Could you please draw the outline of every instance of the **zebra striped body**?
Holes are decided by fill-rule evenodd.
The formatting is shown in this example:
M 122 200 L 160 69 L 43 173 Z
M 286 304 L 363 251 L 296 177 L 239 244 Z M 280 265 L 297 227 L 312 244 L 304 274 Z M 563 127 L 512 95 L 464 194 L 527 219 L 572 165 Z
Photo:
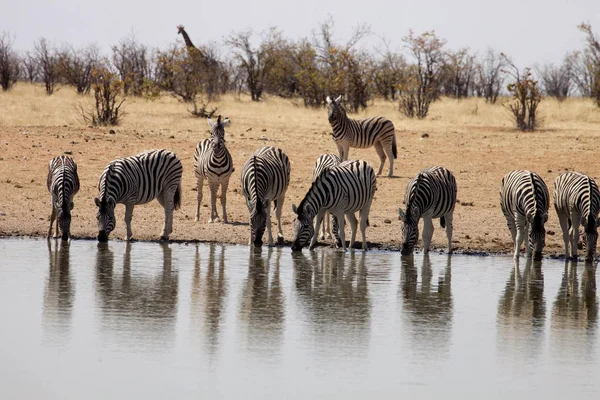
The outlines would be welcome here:
M 74 206 L 74 196 L 79 190 L 80 184 L 75 161 L 69 156 L 63 155 L 54 158 L 50 161 L 48 166 L 47 185 L 48 190 L 51 194 L 52 208 L 50 219 L 50 224 L 47 236 L 49 239 L 52 235 L 52 225 L 56 219 L 55 239 L 59 237 L 59 226 L 62 233 L 62 240 L 68 240 L 70 236 L 71 210 Z
M 144 204 L 157 199 L 164 209 L 165 215 L 165 220 L 160 240 L 167 240 L 172 230 L 173 209 L 179 209 L 181 201 L 181 189 L 182 165 L 176 154 L 163 149 L 144 152 L 127 158 L 114 160 L 106 167 L 100 177 L 98 185 L 99 195 L 94 201 L 99 209 L 97 216 L 99 231 L 98 240 L 104 242 L 108 240 L 108 236 L 115 226 L 114 207 L 118 204 L 125 204 L 125 221 L 127 229 L 127 241 L 132 239 L 131 222 L 134 206 Z
M 393 165 L 394 161 L 397 157 L 397 149 L 394 124 L 391 121 L 383 117 L 376 117 L 360 120 L 356 120 L 348 118 L 345 110 L 341 103 L 341 95 L 337 99 L 333 100 L 327 96 L 328 110 L 328 119 L 332 127 L 332 135 L 342 161 L 348 160 L 350 147 L 357 148 L 366 148 L 374 146 L 380 159 L 380 164 L 377 175 L 381 175 L 386 158 L 389 158 L 389 164 L 390 164 L 388 176 L 393 176 Z
M 565 246 L 565 256 L 577 258 L 577 253 L 579 237 L 579 225 L 584 226 L 583 243 L 586 250 L 586 260 L 590 261 L 595 257 L 598 234 L 598 215 L 600 211 L 600 193 L 596 182 L 588 176 L 577 172 L 565 172 L 557 177 L 554 183 L 554 193 L 553 197 L 555 209 L 559 218 Z
M 443 167 L 435 166 L 422 171 L 408 183 L 405 195 L 406 212 L 399 209 L 399 218 L 402 222 L 401 227 L 402 255 L 411 255 L 418 240 L 418 219 L 423 218 L 424 224 L 422 237 L 424 253 L 428 253 L 434 229 L 432 219 L 439 218 L 441 227 L 445 228 L 448 241 L 448 253 L 452 254 L 452 233 L 453 227 L 452 223 L 457 193 L 457 187 L 455 178 L 451 171 Z
M 540 261 L 545 243 L 545 230 L 544 225 L 548 218 L 549 198 L 547 186 L 540 176 L 535 173 L 524 170 L 517 170 L 508 173 L 502 178 L 500 195 L 501 207 L 507 221 L 507 225 L 511 233 L 514 244 L 514 257 L 518 258 L 521 245 L 524 240 L 526 229 L 528 233 L 527 257 L 530 257 L 534 253 L 534 260 Z
M 346 248 L 344 231 L 345 217 L 349 220 L 351 227 L 351 234 L 350 247 L 353 246 L 356 236 L 357 220 L 354 213 L 360 211 L 360 224 L 363 250 L 367 249 L 365 234 L 369 213 L 376 187 L 375 173 L 372 168 L 367 162 L 359 160 L 344 161 L 336 166 L 330 168 L 321 174 L 313 184 L 298 207 L 292 207 L 297 216 L 295 223 L 295 239 L 292 247 L 292 251 L 298 251 L 308 244 L 309 238 L 311 249 L 316 244 L 318 233 L 314 229 L 319 227 L 325 211 L 329 211 L 337 220 L 339 227 L 339 236 L 342 248 Z M 317 217 L 315 225 L 312 224 L 315 217 Z
M 341 161 L 339 157 L 333 154 L 324 154 L 319 156 L 315 164 L 313 174 L 313 182 L 323 173 L 332 167 L 339 165 Z M 323 220 L 322 229 L 320 235 L 320 239 L 325 239 L 325 234 L 327 231 L 327 239 L 331 239 L 331 216 L 328 211 L 326 211 Z M 337 232 L 337 221 L 333 219 L 333 228 L 336 239 L 339 243 L 339 238 Z
M 211 129 L 211 135 L 210 139 L 205 139 L 198 144 L 195 150 L 194 159 L 194 171 L 197 183 L 197 205 L 195 217 L 196 223 L 199 219 L 199 215 L 203 194 L 203 183 L 206 178 L 210 189 L 211 201 L 211 214 L 208 222 L 211 223 L 219 219 L 216 206 L 217 193 L 220 185 L 221 189 L 221 199 L 223 222 L 228 223 L 226 208 L 226 200 L 227 190 L 230 178 L 234 170 L 232 158 L 229 152 L 225 146 L 224 129 L 229 123 L 227 117 L 222 123 L 219 115 L 216 124 L 209 117 L 208 122 Z
M 262 238 L 266 226 L 268 233 L 268 245 L 273 246 L 270 217 L 271 201 L 274 202 L 278 226 L 278 242 L 283 242 L 283 235 L 281 227 L 281 213 L 286 191 L 289 184 L 291 167 L 288 157 L 281 149 L 273 147 L 263 147 L 255 152 L 245 164 L 241 176 L 242 189 L 250 215 L 250 244 L 257 246 L 262 246 Z

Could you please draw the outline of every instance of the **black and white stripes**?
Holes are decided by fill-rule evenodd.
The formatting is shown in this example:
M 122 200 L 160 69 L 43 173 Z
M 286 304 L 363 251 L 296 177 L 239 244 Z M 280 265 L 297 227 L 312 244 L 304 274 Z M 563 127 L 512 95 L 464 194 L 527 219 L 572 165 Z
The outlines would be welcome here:
M 559 175 L 554 182 L 554 206 L 558 216 L 563 236 L 565 248 L 565 256 L 577 258 L 577 247 L 579 239 L 579 229 L 580 225 L 584 227 L 583 238 L 583 244 L 586 251 L 585 260 L 590 261 L 595 257 L 598 234 L 598 215 L 600 211 L 600 194 L 596 182 L 588 176 L 577 172 L 566 172 Z
M 312 182 L 314 182 L 319 176 L 332 167 L 339 165 L 341 161 L 339 157 L 333 154 L 323 154 L 317 158 L 313 171 L 313 177 Z M 322 228 L 320 236 L 321 240 L 325 238 L 325 233 L 327 233 L 327 239 L 331 239 L 331 215 L 327 212 L 326 212 L 323 219 Z M 334 232 L 337 240 L 337 222 L 334 218 L 333 223 L 334 228 Z M 322 227 L 317 227 L 320 229 Z
M 401 224 L 401 239 L 402 245 L 401 254 L 406 255 L 411 254 L 418 239 L 418 220 L 423 217 L 424 225 L 422 237 L 424 245 L 424 253 L 428 253 L 434 229 L 432 219 L 439 218 L 441 227 L 445 228 L 448 241 L 448 253 L 452 253 L 452 246 L 453 214 L 456 202 L 457 192 L 457 186 L 454 176 L 450 170 L 439 166 L 433 166 L 422 171 L 408 183 L 405 195 L 406 212 L 399 208 L 398 213 Z
M 55 239 L 59 237 L 59 226 L 62 233 L 62 240 L 68 240 L 70 237 L 71 212 L 74 206 L 74 196 L 79 190 L 80 186 L 76 163 L 71 157 L 64 155 L 53 158 L 48 164 L 47 187 L 51 195 L 52 209 L 47 237 L 52 237 L 52 225 L 56 219 Z
M 397 149 L 394 124 L 388 119 L 383 117 L 376 117 L 360 120 L 356 120 L 348 118 L 345 110 L 341 103 L 341 96 L 333 100 L 327 96 L 328 110 L 328 119 L 332 127 L 332 135 L 338 149 L 341 160 L 344 161 L 348 160 L 350 147 L 357 148 L 366 148 L 374 146 L 380 159 L 380 164 L 377 175 L 381 174 L 385 160 L 388 158 L 390 166 L 388 176 L 393 176 L 393 165 L 394 161 L 397 157 Z
M 104 242 L 108 240 L 108 236 L 115 226 L 114 207 L 119 203 L 125 205 L 125 221 L 127 229 L 127 240 L 132 239 L 131 222 L 134 206 L 147 203 L 156 198 L 163 207 L 165 214 L 165 220 L 160 240 L 167 240 L 172 230 L 173 210 L 180 208 L 181 198 L 181 189 L 182 165 L 177 156 L 171 152 L 163 149 L 147 151 L 127 158 L 114 160 L 106 167 L 100 177 L 98 185 L 99 195 L 95 202 L 99 210 L 97 215 L 99 232 L 98 240 Z
M 376 183 L 374 171 L 370 165 L 364 161 L 358 160 L 344 162 L 325 171 L 316 179 L 298 207 L 293 206 L 293 210 L 297 215 L 294 225 L 295 237 L 292 247 L 292 251 L 298 251 L 308 244 L 309 238 L 311 249 L 316 244 L 317 238 L 313 221 L 316 215 L 316 227 L 320 225 L 325 211 L 329 211 L 337 220 L 339 225 L 339 237 L 341 241 L 342 249 L 346 248 L 344 231 L 345 217 L 349 220 L 351 227 L 351 234 L 350 247 L 353 246 L 356 236 L 357 220 L 354 213 L 360 211 L 360 224 L 362 239 L 362 247 L 365 251 L 367 247 L 365 235 L 370 209 L 376 189 Z
M 273 238 L 271 230 L 270 210 L 272 201 L 274 202 L 278 226 L 278 241 L 283 241 L 283 233 L 281 227 L 281 216 L 283 203 L 290 179 L 291 166 L 288 157 L 281 149 L 274 147 L 263 147 L 254 152 L 245 164 L 241 174 L 241 183 L 242 189 L 250 215 L 250 234 L 249 245 L 262 246 L 262 238 L 266 226 L 268 233 L 268 245 L 273 246 Z
M 210 134 L 210 139 L 205 139 L 198 144 L 195 150 L 194 159 L 194 171 L 197 183 L 197 204 L 195 216 L 195 221 L 199 221 L 199 215 L 203 194 L 203 183 L 206 178 L 210 190 L 211 208 L 211 213 L 208 223 L 219 220 L 216 205 L 217 192 L 221 185 L 221 199 L 223 222 L 228 223 L 226 208 L 227 192 L 230 178 L 234 170 L 232 158 L 228 150 L 225 145 L 225 132 L 224 127 L 230 123 L 228 117 L 221 121 L 221 116 L 219 115 L 215 124 L 209 117 L 208 122 L 211 129 Z
M 547 186 L 540 176 L 533 172 L 525 170 L 516 170 L 508 173 L 503 177 L 501 184 L 500 198 L 501 208 L 504 215 L 514 243 L 514 258 L 518 258 L 521 244 L 523 243 L 526 229 L 528 233 L 527 257 L 534 255 L 534 260 L 541 260 L 543 249 L 545 245 L 545 236 L 546 232 L 544 226 L 548 219 L 549 197 Z

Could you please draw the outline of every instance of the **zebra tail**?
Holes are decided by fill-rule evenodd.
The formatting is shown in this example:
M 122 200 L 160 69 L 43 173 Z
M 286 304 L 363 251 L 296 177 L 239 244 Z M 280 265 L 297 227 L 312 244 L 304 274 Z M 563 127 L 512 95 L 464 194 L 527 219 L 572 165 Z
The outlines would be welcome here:
M 181 206 L 182 192 L 181 182 L 178 186 L 174 196 L 174 209 L 176 210 L 180 209 Z
M 440 225 L 443 229 L 444 228 L 446 227 L 445 218 L 443 215 L 441 218 L 440 216 Z
M 392 150 L 394 158 L 395 159 L 397 159 L 397 151 L 396 138 L 394 133 L 392 144 Z

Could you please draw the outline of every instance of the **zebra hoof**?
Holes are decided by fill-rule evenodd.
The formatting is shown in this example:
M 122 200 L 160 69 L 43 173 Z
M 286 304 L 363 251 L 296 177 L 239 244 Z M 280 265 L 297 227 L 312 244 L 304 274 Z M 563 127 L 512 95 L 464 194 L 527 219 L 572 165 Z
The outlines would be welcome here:
M 159 240 L 161 242 L 168 242 L 169 238 L 165 236 L 161 236 Z
M 277 239 L 277 244 L 279 245 L 283 245 L 284 243 L 284 238 L 282 236 L 278 236 Z

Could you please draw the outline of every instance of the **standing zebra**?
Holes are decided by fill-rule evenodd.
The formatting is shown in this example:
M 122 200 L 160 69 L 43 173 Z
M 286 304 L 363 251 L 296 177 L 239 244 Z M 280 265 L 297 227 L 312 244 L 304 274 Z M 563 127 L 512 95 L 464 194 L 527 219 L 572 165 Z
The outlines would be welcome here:
M 47 236 L 49 239 L 52 235 L 52 226 L 56 218 L 55 238 L 59 238 L 59 225 L 62 232 L 62 240 L 68 240 L 70 237 L 71 212 L 74 206 L 73 200 L 75 195 L 79 190 L 80 186 L 76 163 L 71 157 L 64 155 L 55 157 L 49 161 L 47 181 L 47 188 L 51 195 L 52 206 L 52 210 L 50 218 L 50 224 Z
M 545 230 L 544 225 L 548 220 L 549 198 L 547 186 L 540 176 L 535 173 L 525 170 L 516 170 L 508 173 L 502 178 L 500 196 L 501 208 L 507 221 L 507 225 L 511 233 L 514 245 L 514 259 L 518 258 L 521 245 L 523 243 L 526 229 L 528 233 L 527 258 L 534 254 L 534 260 L 539 261 L 542 257 L 542 252 L 545 245 Z
M 98 184 L 99 198 L 95 198 L 95 203 L 99 209 L 97 215 L 99 231 L 98 238 L 99 242 L 106 242 L 115 225 L 114 209 L 117 203 L 125 205 L 125 219 L 128 241 L 132 239 L 131 223 L 134 206 L 147 203 L 155 199 L 164 207 L 165 219 L 160 240 L 168 240 L 169 235 L 172 231 L 173 210 L 180 208 L 181 198 L 182 163 L 175 154 L 163 149 L 148 151 L 123 159 L 117 159 L 109 163 L 101 175 Z
M 565 172 L 557 177 L 554 183 L 554 206 L 559 218 L 560 225 L 562 230 L 566 257 L 577 258 L 577 249 L 579 238 L 579 228 L 580 224 L 584 227 L 583 242 L 586 252 L 586 261 L 590 261 L 595 257 L 598 234 L 597 230 L 600 222 L 598 215 L 600 211 L 600 193 L 596 182 L 588 176 L 577 172 Z M 569 242 L 572 249 L 569 254 Z
M 341 102 L 341 95 L 333 101 L 328 95 L 327 99 L 328 107 L 328 119 L 332 127 L 332 135 L 338 149 L 341 160 L 344 161 L 348 160 L 350 147 L 357 148 L 366 148 L 374 146 L 380 159 L 380 164 L 377 175 L 381 175 L 386 156 L 389 158 L 389 177 L 393 176 L 393 165 L 394 161 L 397 157 L 397 152 L 395 130 L 393 123 L 389 120 L 383 117 L 374 117 L 366 119 L 358 120 L 351 119 L 347 117 L 346 112 Z
M 210 139 L 205 139 L 198 144 L 195 150 L 194 159 L 194 171 L 197 183 L 197 205 L 195 217 L 196 223 L 199 219 L 200 207 L 203 195 L 203 185 L 204 179 L 207 179 L 210 190 L 211 202 L 211 213 L 208 223 L 219 220 L 216 204 L 217 192 L 221 185 L 221 199 L 223 222 L 228 223 L 226 208 L 226 196 L 230 177 L 234 170 L 232 158 L 225 145 L 225 132 L 224 127 L 230 123 L 227 117 L 222 122 L 219 114 L 216 124 L 208 117 L 208 124 L 211 130 L 211 135 Z
M 283 235 L 281 227 L 281 213 L 286 191 L 289 184 L 291 167 L 288 157 L 281 149 L 273 147 L 264 147 L 255 151 L 248 161 L 244 165 L 241 176 L 242 189 L 250 215 L 250 236 L 249 243 L 259 247 L 263 244 L 262 237 L 266 226 L 268 233 L 268 245 L 273 246 L 273 238 L 271 230 L 271 201 L 274 202 L 278 226 L 278 242 L 283 242 Z
M 419 235 L 418 226 L 419 219 L 423 218 L 424 223 L 422 237 L 424 254 L 428 253 L 434 229 L 432 218 L 440 218 L 440 227 L 445 228 L 448 242 L 448 254 L 452 253 L 453 212 L 455 207 L 457 194 L 457 187 L 455 178 L 451 171 L 443 167 L 435 166 L 423 170 L 408 183 L 405 195 L 406 213 L 400 207 L 398 211 L 399 219 L 402 223 L 401 228 L 402 245 L 401 254 L 406 255 L 412 254 Z
M 360 214 L 360 226 L 362 238 L 362 249 L 367 250 L 365 233 L 368 222 L 368 217 L 374 194 L 376 190 L 376 180 L 374 170 L 367 162 L 359 160 L 353 160 L 344 162 L 331 168 L 320 175 L 313 184 L 298 207 L 294 205 L 292 209 L 297 215 L 294 225 L 295 233 L 295 239 L 292 246 L 292 251 L 299 251 L 310 242 L 311 249 L 316 245 L 318 233 L 314 226 L 319 227 L 325 211 L 329 211 L 337 220 L 339 227 L 338 235 L 341 242 L 342 249 L 346 250 L 345 235 L 345 216 L 349 219 L 351 230 L 350 248 L 353 246 L 356 236 L 357 220 L 354 214 L 358 210 Z M 312 224 L 316 215 L 317 219 L 315 225 Z
M 333 154 L 324 154 L 319 156 L 315 163 L 312 182 L 314 182 L 321 174 L 328 170 L 332 167 L 339 165 L 341 161 L 339 157 Z M 327 239 L 331 239 L 331 223 L 330 225 L 331 216 L 327 210 L 324 215 L 321 233 L 320 234 L 320 239 L 324 239 L 327 232 Z M 333 222 L 334 230 L 334 234 L 337 239 L 337 222 L 335 219 Z

